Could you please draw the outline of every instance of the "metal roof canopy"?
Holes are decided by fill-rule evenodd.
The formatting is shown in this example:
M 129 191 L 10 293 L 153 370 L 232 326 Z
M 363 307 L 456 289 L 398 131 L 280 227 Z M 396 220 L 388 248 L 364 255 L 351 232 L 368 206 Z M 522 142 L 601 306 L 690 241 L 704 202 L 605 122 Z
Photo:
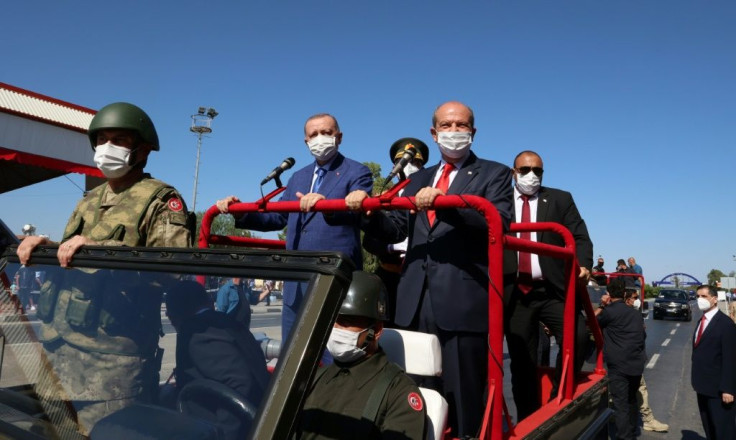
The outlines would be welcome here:
M 94 164 L 92 152 L 87 135 L 87 128 L 96 111 L 19 88 L 0 82 L 0 193 L 6 192 L 73 172 L 87 175 L 86 184 L 87 190 L 99 185 L 104 177 Z

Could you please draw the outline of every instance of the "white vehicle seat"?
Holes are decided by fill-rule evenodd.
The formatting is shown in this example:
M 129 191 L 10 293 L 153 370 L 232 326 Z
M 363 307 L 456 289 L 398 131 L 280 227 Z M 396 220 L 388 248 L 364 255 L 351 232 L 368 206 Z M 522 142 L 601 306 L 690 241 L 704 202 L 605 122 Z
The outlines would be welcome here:
M 386 328 L 378 342 L 391 361 L 399 365 L 406 373 L 424 376 L 440 376 L 442 372 L 441 346 L 436 335 L 410 331 Z M 429 420 L 426 436 L 427 440 L 441 440 L 446 426 L 448 413 L 448 405 L 445 399 L 437 391 L 419 387 L 425 402 L 427 415 Z

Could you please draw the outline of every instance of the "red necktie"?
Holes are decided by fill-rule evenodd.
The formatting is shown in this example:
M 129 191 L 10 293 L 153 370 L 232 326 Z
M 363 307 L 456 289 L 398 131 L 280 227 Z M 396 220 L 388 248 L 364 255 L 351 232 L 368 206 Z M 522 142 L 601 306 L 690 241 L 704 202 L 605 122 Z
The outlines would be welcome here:
M 517 286 L 522 293 L 526 294 L 530 292 L 532 288 L 532 273 L 531 254 L 527 252 L 523 252 L 519 251 L 518 273 Z M 531 222 L 529 196 L 525 195 L 521 195 L 523 202 L 521 223 L 527 223 Z M 523 239 L 531 240 L 531 232 L 522 232 L 519 237 Z
M 453 164 L 446 163 L 444 167 L 441 175 L 435 187 L 438 189 L 442 190 L 446 195 L 449 187 L 449 178 L 450 174 L 454 168 Z M 436 216 L 434 210 L 428 210 L 427 215 L 429 222 L 430 226 L 432 226 L 435 220 Z
M 695 347 L 699 344 L 703 331 L 706 320 L 706 316 L 704 314 L 701 319 L 701 320 L 698 332 L 696 338 L 695 343 Z

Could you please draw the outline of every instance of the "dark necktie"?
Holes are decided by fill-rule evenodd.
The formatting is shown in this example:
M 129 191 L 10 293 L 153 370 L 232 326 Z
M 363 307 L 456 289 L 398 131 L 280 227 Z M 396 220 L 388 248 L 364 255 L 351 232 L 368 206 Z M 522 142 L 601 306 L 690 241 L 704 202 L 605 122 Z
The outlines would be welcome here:
M 314 182 L 313 185 L 311 193 L 317 193 L 324 179 L 325 173 L 326 175 L 326 171 L 324 168 L 320 167 L 316 170 L 317 177 Z
M 528 252 L 521 252 L 520 250 L 519 254 L 517 286 L 522 293 L 526 294 L 530 292 L 532 288 L 532 273 L 531 254 Z M 527 223 L 531 222 L 529 196 L 525 195 L 521 195 L 523 202 L 521 223 Z M 524 239 L 531 240 L 531 232 L 522 232 L 519 238 Z
M 695 343 L 695 347 L 699 344 L 703 331 L 706 320 L 706 316 L 704 314 L 701 319 L 701 320 L 696 338 Z
M 454 168 L 453 164 L 446 163 L 444 167 L 441 175 L 435 187 L 441 190 L 446 195 L 449 187 L 449 180 L 450 174 Z M 430 226 L 432 226 L 435 220 L 436 216 L 434 210 L 428 210 L 427 215 L 429 222 Z

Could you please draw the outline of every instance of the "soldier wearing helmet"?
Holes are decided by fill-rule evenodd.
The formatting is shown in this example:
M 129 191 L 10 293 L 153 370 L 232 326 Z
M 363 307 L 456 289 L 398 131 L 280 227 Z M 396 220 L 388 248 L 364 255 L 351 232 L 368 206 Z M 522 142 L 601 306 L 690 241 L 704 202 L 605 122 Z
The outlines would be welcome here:
M 86 435 L 95 422 L 112 410 L 121 408 L 138 400 L 152 400 L 157 389 L 158 375 L 158 331 L 160 327 L 161 285 L 154 289 L 149 286 L 135 290 L 107 283 L 83 292 L 60 289 L 42 289 L 37 314 L 42 323 L 41 338 L 67 400 L 71 400 L 77 411 L 80 432 Z M 176 189 L 144 172 L 149 152 L 159 150 L 159 141 L 153 122 L 141 108 L 128 103 L 119 102 L 105 106 L 93 117 L 88 131 L 95 162 L 107 179 L 105 183 L 87 193 L 77 205 L 66 226 L 57 256 L 62 267 L 69 266 L 75 253 L 82 247 L 88 245 L 166 247 L 190 247 L 193 243 L 193 219 Z M 19 245 L 17 253 L 22 264 L 28 264 L 35 246 L 51 243 L 47 237 L 29 236 Z M 95 371 L 94 377 L 79 377 L 81 371 Z M 137 299 L 132 297 L 141 292 L 149 296 Z M 54 363 L 55 358 L 67 361 Z M 114 326 L 114 337 L 109 333 Z
M 426 410 L 419 390 L 412 380 L 395 364 L 389 361 L 378 343 L 383 331 L 383 323 L 387 318 L 386 290 L 381 281 L 376 275 L 361 271 L 356 271 L 326 346 L 334 358 L 334 364 L 319 369 L 306 399 L 296 439 L 339 438 L 367 439 L 380 438 L 424 438 Z

